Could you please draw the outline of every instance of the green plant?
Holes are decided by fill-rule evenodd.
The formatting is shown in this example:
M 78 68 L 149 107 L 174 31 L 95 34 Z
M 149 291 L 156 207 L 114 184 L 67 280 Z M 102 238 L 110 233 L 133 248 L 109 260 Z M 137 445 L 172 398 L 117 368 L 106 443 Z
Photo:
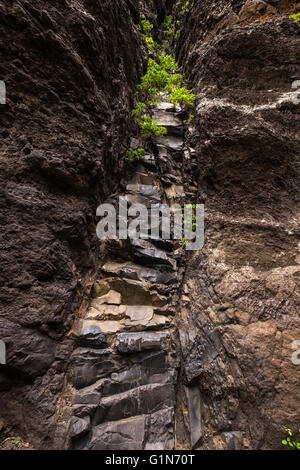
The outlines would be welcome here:
M 174 106 L 177 106 L 178 104 L 182 106 L 183 105 L 192 106 L 194 103 L 196 98 L 194 94 L 190 94 L 188 90 L 184 87 L 180 87 L 182 88 L 175 89 L 172 94 L 171 96 L 171 100 Z
M 126 160 L 131 162 L 134 161 L 139 160 L 144 156 L 145 152 L 146 151 L 142 148 L 135 149 L 131 148 L 129 148 L 126 152 Z
M 192 113 L 188 118 L 189 119 L 184 120 L 183 123 L 186 124 L 190 123 L 194 118 L 195 117 Z
M 300 450 L 300 442 L 295 440 L 296 439 L 292 440 L 293 438 L 293 433 L 291 429 L 284 426 L 284 428 L 285 432 L 289 435 L 284 439 L 282 440 L 282 444 L 286 446 L 288 446 Z M 298 431 L 298 439 L 300 435 L 300 428 Z
M 167 16 L 165 21 L 166 22 L 162 23 L 161 27 L 165 33 L 166 39 L 169 39 L 172 34 L 173 34 L 175 29 L 175 25 L 172 21 L 172 15 L 168 15 L 170 16 Z
M 289 18 L 290 18 L 296 21 L 300 21 L 300 12 L 298 12 L 298 13 L 290 15 Z
M 139 29 L 146 41 L 151 56 L 148 61 L 147 73 L 143 76 L 135 94 L 135 107 L 132 112 L 135 120 L 139 127 L 141 136 L 147 138 L 153 136 L 161 136 L 166 135 L 167 129 L 162 126 L 158 126 L 158 121 L 151 118 L 151 109 L 162 101 L 158 96 L 160 93 L 170 95 L 174 106 L 178 104 L 192 105 L 195 99 L 195 95 L 190 94 L 188 90 L 182 86 L 183 76 L 178 73 L 173 73 L 178 69 L 178 65 L 174 58 L 163 50 L 153 39 L 151 34 L 153 29 L 153 24 L 144 18 Z M 172 21 L 172 17 L 170 14 L 162 25 L 168 38 L 175 29 L 175 25 Z M 130 152 L 126 157 L 131 161 L 138 156 Z M 187 8 L 189 1 L 183 5 L 183 9 Z M 169 50 L 168 43 L 164 50 Z M 180 25 L 180 22 L 176 21 L 176 26 Z
M 153 119 L 149 116 L 144 115 L 135 119 L 140 128 L 140 132 L 142 136 L 148 138 L 154 136 L 161 136 L 166 135 L 167 131 L 165 127 L 157 125 L 158 121 L 158 120 Z
M 147 20 L 142 20 L 141 23 L 143 31 L 146 36 L 150 36 L 153 28 L 154 26 Z

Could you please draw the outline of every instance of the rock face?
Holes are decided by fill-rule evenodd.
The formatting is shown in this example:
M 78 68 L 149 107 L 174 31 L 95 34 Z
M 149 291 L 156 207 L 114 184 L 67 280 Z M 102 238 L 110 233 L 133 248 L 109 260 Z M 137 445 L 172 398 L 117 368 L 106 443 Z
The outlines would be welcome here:
M 153 114 L 168 131 L 168 137 L 155 138 L 133 172 L 124 167 L 124 150 L 140 145 L 136 139 L 131 139 L 133 94 L 147 63 L 146 47 L 135 26 L 145 14 L 154 24 L 155 40 L 160 38 L 158 25 L 173 8 L 174 0 L 90 0 L 54 2 L 19 0 L 0 4 L 0 30 L 6 49 L 0 65 L 0 79 L 6 80 L 7 105 L 0 105 L 1 135 L 1 208 L 2 228 L 0 338 L 7 346 L 7 365 L 0 365 L 0 438 L 11 430 L 39 449 L 67 448 L 93 450 L 252 449 L 280 449 L 283 436 L 282 426 L 299 429 L 299 365 L 292 363 L 292 343 L 300 339 L 299 304 L 299 212 L 299 174 L 296 167 L 299 150 L 299 96 L 291 84 L 300 79 L 299 48 L 299 24 L 286 16 L 300 10 L 298 3 L 285 0 L 227 0 L 190 2 L 190 12 L 183 18 L 175 50 L 187 84 L 197 95 L 195 117 L 186 130 L 184 113 L 175 111 L 167 99 L 158 106 Z M 188 254 L 171 241 L 159 239 L 116 241 L 99 244 L 96 235 L 96 207 L 103 201 L 113 202 L 122 193 L 130 206 L 135 203 L 206 203 L 206 239 L 203 251 Z
M 298 429 L 300 389 L 299 385 L 300 369 L 291 360 L 293 341 L 300 339 L 299 300 L 299 173 L 297 169 L 299 154 L 299 104 L 291 84 L 300 77 L 299 51 L 300 47 L 300 24 L 284 17 L 278 18 L 281 13 L 295 12 L 293 2 L 198 1 L 186 19 L 177 44 L 177 53 L 190 88 L 197 93 L 197 111 L 188 135 L 188 145 L 194 150 L 191 154 L 191 176 L 198 186 L 198 202 L 206 202 L 205 245 L 203 251 L 194 254 L 188 264 L 183 286 L 189 300 L 181 303 L 182 321 L 179 327 L 183 356 L 184 380 L 200 392 L 202 436 L 197 448 L 212 449 L 238 448 L 265 449 L 279 449 L 284 435 L 281 426 Z M 181 438 L 183 432 L 177 437 L 184 446 L 189 441 Z M 184 389 L 178 402 L 185 402 Z
M 106 196 L 118 187 L 124 164 L 123 154 L 128 144 L 131 123 L 132 95 L 146 64 L 146 48 L 129 16 L 138 21 L 139 6 L 137 1 L 70 1 L 45 3 L 44 1 L 3 1 L 0 6 L 0 26 L 3 52 L 0 67 L 0 78 L 6 80 L 7 104 L 1 106 L 1 239 L 1 289 L 0 338 L 7 344 L 7 364 L 0 369 L 0 414 L 6 423 L 22 433 L 26 430 L 28 439 L 39 447 L 50 446 L 55 405 L 63 384 L 64 374 L 73 346 L 67 334 L 72 326 L 75 315 L 83 308 L 93 281 L 93 273 L 97 262 L 98 250 L 95 228 L 96 207 Z M 93 338 L 99 342 L 102 338 L 91 329 L 85 336 L 85 345 Z
M 176 317 L 182 271 L 177 262 L 176 246 L 172 241 L 151 238 L 150 233 L 148 239 L 127 239 L 125 248 L 120 239 L 115 241 L 115 250 L 109 250 L 110 241 L 104 242 L 106 257 L 100 264 L 98 275 L 93 292 L 94 298 L 85 314 L 74 326 L 72 333 L 78 346 L 73 353 L 67 376 L 74 399 L 71 433 L 71 447 L 75 449 L 96 450 L 175 450 L 175 391 L 178 380 L 179 360 L 179 343 L 176 325 Z M 179 151 L 165 147 L 170 135 L 183 133 L 184 125 L 173 108 L 169 105 L 169 111 L 155 110 L 153 116 L 160 114 L 160 118 L 167 124 L 169 135 L 158 144 L 148 145 L 149 157 L 153 161 L 151 171 L 144 166 L 144 162 L 139 163 L 133 176 L 125 188 L 129 207 L 136 202 L 143 202 L 147 208 L 151 202 L 171 204 L 168 194 L 173 187 L 172 178 L 181 178 L 182 164 L 174 171 L 174 156 Z M 194 404 L 199 405 L 199 392 L 192 394 L 188 388 L 190 408 L 187 415 L 191 422 L 194 444 L 199 441 L 199 409 L 194 411 Z M 173 174 L 171 180 L 161 178 L 162 164 L 173 166 Z M 163 150 L 164 156 L 159 157 L 159 150 Z

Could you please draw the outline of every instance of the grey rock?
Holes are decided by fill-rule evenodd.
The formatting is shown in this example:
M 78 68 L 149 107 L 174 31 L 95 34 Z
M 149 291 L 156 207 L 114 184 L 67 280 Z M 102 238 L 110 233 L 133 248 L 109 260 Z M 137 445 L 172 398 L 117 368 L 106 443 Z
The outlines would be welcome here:
M 167 128 L 168 138 L 170 137 L 168 136 L 178 136 L 182 135 L 183 131 L 183 124 L 181 120 L 172 113 L 169 112 L 164 110 L 158 110 L 153 113 L 153 118 L 157 120 L 159 126 L 163 126 Z
M 135 261 L 143 264 L 154 265 L 156 264 L 165 265 L 172 269 L 175 269 L 176 265 L 175 261 L 169 257 L 165 251 L 157 249 L 155 246 L 146 240 L 138 239 L 134 239 L 136 240 L 131 240 L 131 244 L 132 244 Z
M 155 143 L 165 147 L 166 149 L 170 149 L 176 151 L 182 151 L 183 149 L 183 142 L 182 138 L 173 136 L 167 137 L 157 137 L 154 139 Z
M 89 450 L 111 450 L 115 451 L 130 450 L 143 450 L 143 445 L 145 430 L 145 416 L 139 416 L 134 418 L 115 421 L 116 422 L 107 423 L 93 428 L 91 439 L 90 443 L 85 447 Z
M 190 437 L 191 447 L 193 448 L 197 446 L 201 440 L 202 436 L 202 431 L 201 408 L 201 399 L 200 392 L 198 387 L 185 387 L 185 392 L 186 392 L 188 408 L 189 416 L 189 423 Z
M 175 448 L 174 429 L 174 408 L 170 407 L 158 411 L 146 417 L 146 424 L 145 443 L 144 450 L 172 450 Z
M 147 384 L 128 391 L 108 397 L 103 397 L 93 419 L 93 425 L 97 425 L 105 421 L 113 421 L 127 418 L 138 415 L 152 413 L 158 410 L 164 406 L 172 406 L 174 402 L 174 387 L 170 384 Z
M 76 340 L 78 345 L 83 347 L 106 348 L 108 347 L 108 342 L 107 337 L 104 333 L 100 327 L 95 324 L 84 322 L 85 321 L 80 321 L 75 332 Z
M 111 350 L 107 350 L 85 349 L 81 348 L 76 350 L 75 350 L 72 356 L 72 365 L 75 370 L 73 381 L 74 386 L 79 389 L 86 387 L 96 382 L 98 379 L 106 377 L 126 364 L 120 357 L 115 357 Z
M 89 417 L 83 418 L 74 417 L 72 420 L 71 429 L 71 435 L 72 439 L 81 437 L 84 435 L 88 433 L 91 427 L 90 423 L 90 419 Z
M 148 333 L 123 333 L 118 335 L 116 341 L 116 347 L 119 352 L 125 354 L 143 351 L 144 350 L 158 350 L 166 348 L 166 343 L 167 333 L 163 333 L 159 332 L 155 333 Z

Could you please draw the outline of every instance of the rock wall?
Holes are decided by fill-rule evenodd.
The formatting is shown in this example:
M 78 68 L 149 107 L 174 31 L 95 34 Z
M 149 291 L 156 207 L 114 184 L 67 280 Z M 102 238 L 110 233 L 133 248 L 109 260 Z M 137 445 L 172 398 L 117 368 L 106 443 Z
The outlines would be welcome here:
M 0 78 L 6 81 L 7 104 L 0 107 L 1 133 L 1 288 L 0 338 L 7 344 L 7 366 L 0 366 L 0 410 L 1 428 L 21 434 L 38 448 L 51 447 L 55 406 L 62 390 L 64 375 L 73 347 L 68 335 L 75 317 L 87 304 L 99 256 L 95 228 L 96 206 L 117 188 L 124 169 L 124 150 L 128 147 L 134 91 L 147 63 L 146 48 L 132 21 L 137 21 L 142 2 L 119 0 L 48 1 L 0 1 L 1 60 Z
M 183 382 L 193 389 L 201 403 L 202 440 L 197 448 L 212 449 L 238 448 L 263 449 L 280 449 L 284 434 L 283 425 L 298 430 L 300 391 L 299 387 L 300 369 L 291 360 L 292 342 L 300 339 L 299 302 L 299 171 L 297 165 L 299 154 L 299 103 L 291 84 L 300 77 L 299 48 L 299 23 L 288 19 L 286 14 L 299 10 L 295 2 L 233 1 L 197 1 L 187 17 L 176 45 L 176 51 L 189 87 L 197 94 L 196 113 L 187 137 L 198 190 L 198 202 L 206 202 L 206 232 L 204 249 L 189 260 L 183 286 L 186 296 L 180 305 L 181 319 L 180 333 L 183 358 Z M 178 437 L 184 447 L 189 445 L 184 416 L 184 389 L 179 396 Z
M 154 33 L 159 41 L 158 23 L 171 11 L 174 1 L 92 0 L 53 2 L 18 0 L 0 2 L 1 53 L 0 78 L 6 80 L 8 104 L 0 106 L 1 134 L 1 210 L 2 226 L 0 339 L 7 343 L 7 366 L 0 366 L 0 431 L 21 435 L 37 448 L 116 449 L 268 449 L 281 447 L 282 426 L 298 429 L 299 367 L 291 362 L 291 342 L 300 339 L 299 308 L 298 227 L 299 175 L 296 170 L 299 145 L 299 106 L 291 84 L 299 78 L 299 24 L 286 17 L 299 9 L 299 3 L 287 1 L 229 0 L 195 2 L 184 20 L 175 48 L 187 84 L 197 95 L 195 116 L 183 141 L 181 116 L 172 114 L 169 102 L 156 111 L 161 124 L 167 121 L 169 139 L 155 142 L 135 174 L 128 173 L 123 160 L 132 130 L 131 114 L 134 90 L 147 64 L 146 46 L 134 26 L 144 14 L 155 24 Z M 123 191 L 131 201 L 204 202 L 206 206 L 206 238 L 204 250 L 190 254 L 178 252 L 173 245 L 149 242 L 106 245 L 103 249 L 96 240 L 96 208 L 100 202 L 113 200 Z
M 77 347 L 73 353 L 68 375 L 70 400 L 73 404 L 73 416 L 70 423 L 71 447 L 75 449 L 98 450 L 175 450 L 175 409 L 180 359 L 179 341 L 176 325 L 182 273 L 180 243 L 154 237 L 149 228 L 148 239 L 136 239 L 129 236 L 127 240 L 101 242 L 105 255 L 99 265 L 98 277 L 95 283 L 90 307 L 75 324 L 72 333 L 76 340 Z M 184 156 L 183 133 L 184 125 L 175 111 L 171 102 L 165 101 L 152 113 L 159 125 L 167 125 L 168 135 L 164 138 L 156 138 L 152 145 L 148 145 L 146 154 L 140 161 L 126 187 L 123 196 L 129 211 L 134 204 L 142 204 L 150 210 L 151 204 L 164 204 L 168 206 L 184 197 L 184 187 L 181 180 Z M 134 138 L 131 144 L 134 148 L 140 143 Z M 119 204 L 115 199 L 114 206 Z

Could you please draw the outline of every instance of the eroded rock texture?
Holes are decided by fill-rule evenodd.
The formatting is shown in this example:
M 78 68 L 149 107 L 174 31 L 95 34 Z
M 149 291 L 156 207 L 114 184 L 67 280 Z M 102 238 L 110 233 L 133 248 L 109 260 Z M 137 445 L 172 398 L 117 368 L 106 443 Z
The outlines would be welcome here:
M 85 306 L 85 298 L 91 287 L 94 269 L 97 262 L 98 250 L 95 228 L 96 206 L 118 186 L 124 163 L 123 152 L 127 148 L 130 129 L 130 113 L 135 87 L 145 67 L 147 57 L 145 45 L 130 18 L 138 20 L 138 2 L 120 0 L 44 2 L 36 1 L 1 1 L 0 8 L 1 53 L 0 75 L 7 87 L 7 105 L 1 105 L 1 281 L 0 337 L 7 343 L 7 366 L 0 367 L 1 417 L 7 426 L 26 435 L 37 446 L 51 446 L 50 440 L 56 401 L 62 388 L 65 371 L 73 345 L 67 336 L 76 315 Z
M 177 309 L 180 297 L 180 286 L 182 274 L 180 243 L 153 237 L 149 227 L 148 238 L 144 240 L 130 237 L 126 240 L 119 240 L 102 242 L 105 254 L 100 264 L 89 310 L 75 323 L 72 333 L 76 340 L 76 348 L 72 356 L 68 375 L 70 395 L 73 401 L 71 428 L 71 446 L 76 449 L 97 450 L 172 450 L 176 449 L 175 420 L 176 392 L 180 365 L 180 352 L 177 328 Z M 167 124 L 168 134 L 166 138 L 158 138 L 147 148 L 147 152 L 137 166 L 123 196 L 129 209 L 137 203 L 149 208 L 151 204 L 164 204 L 168 206 L 185 196 L 182 182 L 184 151 L 182 136 L 184 127 L 181 119 L 170 102 L 165 101 L 152 113 L 160 125 Z M 132 147 L 139 144 L 136 139 L 132 139 Z M 188 414 L 192 422 L 196 411 Z
M 188 265 L 184 283 L 187 299 L 182 303 L 180 332 L 183 356 L 184 381 L 200 394 L 202 425 L 202 442 L 199 447 L 207 449 L 242 448 L 280 449 L 283 426 L 288 425 L 296 430 L 299 426 L 300 370 L 291 360 L 292 341 L 300 339 L 299 305 L 299 174 L 297 166 L 299 155 L 299 100 L 295 100 L 292 83 L 300 77 L 300 25 L 280 13 L 296 11 L 293 2 L 201 1 L 196 3 L 186 20 L 177 45 L 177 53 L 189 85 L 197 94 L 197 112 L 188 136 L 193 166 L 198 186 L 198 201 L 206 203 L 206 234 L 204 251 L 194 254 Z M 184 390 L 179 400 L 184 413 Z M 253 8 L 262 4 L 263 10 Z
M 153 22 L 155 40 L 160 38 L 158 25 L 175 3 L 171 0 L 91 0 L 52 2 L 19 0 L 0 2 L 1 55 L 0 76 L 7 84 L 7 104 L 0 107 L 1 131 L 1 211 L 2 233 L 0 339 L 7 343 L 7 366 L 0 366 L 0 432 L 17 432 L 37 448 L 114 449 L 280 449 L 283 426 L 299 429 L 299 367 L 291 362 L 291 342 L 300 340 L 298 247 L 299 233 L 297 157 L 299 153 L 299 104 L 291 83 L 299 79 L 299 24 L 287 18 L 289 14 L 300 10 L 296 2 L 245 0 L 196 1 L 184 20 L 175 48 L 187 84 L 197 95 L 195 115 L 184 142 L 182 116 L 166 101 L 155 112 L 160 124 L 168 127 L 168 138 L 154 141 L 134 174 L 126 175 L 123 151 L 130 145 L 132 97 L 147 60 L 146 46 L 135 27 L 143 14 Z M 96 207 L 101 201 L 115 202 L 117 194 L 126 194 L 128 202 L 206 202 L 206 239 L 203 251 L 188 255 L 175 244 L 158 240 L 117 242 L 100 247 L 96 237 Z

